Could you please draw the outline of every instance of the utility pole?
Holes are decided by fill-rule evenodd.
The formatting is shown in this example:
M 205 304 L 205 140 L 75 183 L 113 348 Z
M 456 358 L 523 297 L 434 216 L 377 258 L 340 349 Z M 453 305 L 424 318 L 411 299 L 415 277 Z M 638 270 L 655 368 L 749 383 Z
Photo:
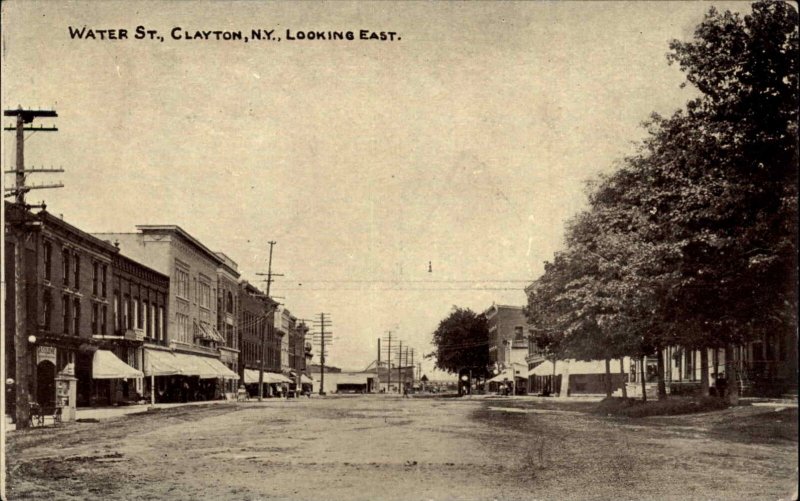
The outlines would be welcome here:
M 376 374 L 377 388 L 377 392 L 380 393 L 380 375 L 381 353 L 381 340 L 382 339 L 378 338 L 378 349 L 377 353 Z
M 325 356 L 325 347 L 332 342 L 331 336 L 332 332 L 326 332 L 326 327 L 332 327 L 332 323 L 330 320 L 330 314 L 326 319 L 326 313 L 319 313 L 319 320 L 315 321 L 318 331 L 315 335 L 319 341 L 320 345 L 320 385 L 319 394 L 324 396 L 324 386 Z
M 410 365 L 412 369 L 412 379 L 411 383 L 413 388 L 413 386 L 416 378 L 414 368 L 415 370 L 414 357 L 414 350 L 412 347 L 411 352 L 411 363 Z
M 265 358 L 267 350 L 266 345 L 266 333 L 270 315 L 274 314 L 274 309 L 270 303 L 267 308 L 265 317 L 258 320 L 264 320 L 261 322 L 260 337 L 261 341 L 259 367 L 258 396 L 258 401 L 263 402 L 263 390 Z M 272 274 L 272 264 L 273 248 L 276 243 L 275 241 L 268 241 L 270 247 L 269 254 L 267 277 L 267 287 L 266 292 L 267 300 L 271 302 L 270 293 L 270 289 L 273 278 L 279 274 Z M 263 273 L 256 274 L 263 276 Z
M 387 393 L 389 393 L 391 384 L 391 350 L 392 332 L 388 330 L 388 338 L 387 361 Z
M 399 342 L 398 359 L 398 394 L 402 394 L 403 381 L 402 372 L 402 341 Z
M 34 369 L 31 344 L 35 343 L 35 336 L 27 337 L 27 313 L 25 299 L 27 293 L 25 281 L 25 249 L 30 230 L 27 222 L 29 209 L 35 206 L 26 205 L 25 194 L 34 189 L 59 188 L 64 186 L 60 183 L 49 185 L 26 185 L 26 174 L 34 172 L 63 172 L 63 169 L 25 169 L 24 150 L 24 131 L 58 131 L 55 126 L 25 127 L 37 117 L 57 117 L 55 110 L 24 110 L 19 106 L 16 110 L 5 110 L 3 115 L 16 117 L 16 126 L 3 128 L 16 133 L 16 163 L 14 171 L 5 171 L 15 173 L 15 187 L 5 189 L 4 197 L 13 195 L 17 205 L 16 209 L 21 217 L 15 217 L 13 232 L 15 236 L 14 292 L 15 322 L 14 347 L 15 353 L 15 419 L 17 429 L 27 428 L 30 423 L 30 402 L 31 382 Z M 3 353 L 2 385 L 4 396 L 6 383 L 5 364 L 5 353 Z M 45 209 L 44 202 L 39 207 Z

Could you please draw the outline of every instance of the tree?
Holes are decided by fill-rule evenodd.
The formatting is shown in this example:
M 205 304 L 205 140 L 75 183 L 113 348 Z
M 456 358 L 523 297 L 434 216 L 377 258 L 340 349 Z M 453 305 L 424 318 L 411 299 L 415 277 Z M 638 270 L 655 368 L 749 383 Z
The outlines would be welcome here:
M 471 310 L 454 306 L 449 316 L 442 320 L 433 335 L 432 343 L 435 347 L 435 351 L 427 356 L 436 358 L 435 367 L 456 374 L 459 370 L 469 368 L 484 372 L 490 363 L 489 352 L 489 338 L 487 322 L 483 314 L 477 314 Z

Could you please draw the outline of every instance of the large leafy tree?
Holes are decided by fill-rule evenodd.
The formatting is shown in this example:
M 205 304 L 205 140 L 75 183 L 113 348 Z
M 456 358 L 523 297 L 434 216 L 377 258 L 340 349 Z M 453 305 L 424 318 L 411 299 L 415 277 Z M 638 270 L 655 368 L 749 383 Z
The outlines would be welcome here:
M 793 6 L 778 2 L 754 3 L 752 14 L 744 17 L 711 9 L 689 42 L 672 41 L 669 60 L 678 64 L 702 96 L 688 104 L 686 109 L 667 118 L 654 115 L 647 124 L 649 136 L 637 154 L 624 160 L 619 170 L 598 180 L 590 190 L 589 209 L 567 225 L 567 247 L 530 290 L 529 314 L 542 333 L 542 342 L 572 356 L 603 358 L 618 352 L 641 354 L 674 343 L 701 350 L 704 386 L 707 391 L 708 362 L 705 348 L 731 345 L 771 331 L 791 331 L 796 327 L 797 129 L 797 68 L 798 46 L 797 13 Z
M 490 363 L 489 350 L 489 336 L 486 318 L 482 314 L 478 314 L 467 308 L 462 308 L 454 306 L 452 312 L 442 320 L 433 335 L 432 343 L 435 347 L 435 351 L 429 355 L 435 357 L 435 364 L 438 369 L 453 373 L 469 368 L 484 371 Z

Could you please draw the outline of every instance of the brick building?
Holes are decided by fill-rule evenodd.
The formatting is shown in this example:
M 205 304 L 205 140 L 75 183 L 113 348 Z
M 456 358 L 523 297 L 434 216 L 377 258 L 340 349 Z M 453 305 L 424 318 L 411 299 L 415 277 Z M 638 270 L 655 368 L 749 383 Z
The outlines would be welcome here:
M 114 352 L 118 357 L 139 370 L 144 370 L 144 358 L 146 350 L 162 349 L 168 346 L 167 322 L 168 314 L 169 277 L 137 262 L 117 252 L 113 257 L 111 269 L 112 311 L 113 319 L 111 335 L 102 337 L 111 340 L 119 340 Z M 150 395 L 150 385 L 155 381 L 136 378 L 132 381 L 110 380 L 103 382 L 96 382 L 95 398 L 98 402 L 109 404 Z M 155 384 L 160 384 L 163 392 L 166 381 L 160 378 Z
M 25 338 L 30 342 L 31 359 L 23 370 L 29 383 L 26 389 L 32 399 L 46 409 L 55 406 L 55 375 L 62 371 L 73 372 L 77 378 L 77 405 L 84 406 L 103 402 L 111 398 L 111 391 L 105 391 L 93 380 L 101 373 L 103 378 L 123 379 L 121 375 L 102 372 L 100 361 L 115 358 L 114 351 L 128 361 L 127 353 L 141 344 L 141 340 L 116 335 L 112 322 L 111 300 L 113 263 L 118 254 L 118 248 L 105 241 L 95 237 L 44 211 L 34 214 L 18 205 L 6 202 L 5 207 L 8 229 L 5 240 L 7 258 L 5 263 L 6 283 L 6 370 L 9 375 L 15 374 L 16 366 L 15 338 L 16 316 L 16 268 L 15 252 L 20 245 L 24 248 L 25 264 L 20 276 L 22 281 Z M 127 367 L 126 374 L 138 373 L 134 367 Z M 25 226 L 24 239 L 20 238 L 19 228 Z M 124 361 L 116 360 L 117 367 L 125 367 Z
M 261 366 L 262 348 L 262 338 L 264 343 L 264 376 L 265 390 L 263 394 L 267 396 L 271 395 L 275 389 L 273 385 L 287 382 L 286 378 L 280 375 L 281 371 L 281 363 L 280 338 L 277 336 L 274 323 L 275 311 L 278 307 L 278 303 L 267 296 L 258 288 L 246 281 L 240 281 L 239 286 L 239 309 L 238 326 L 240 351 L 239 358 L 240 381 L 246 385 L 248 392 L 252 395 L 258 394 L 258 372 Z
M 221 362 L 233 372 L 239 374 L 239 350 L 238 333 L 239 301 L 239 275 L 237 263 L 223 253 L 217 252 L 218 257 L 224 262 L 217 267 L 217 330 L 225 339 L 225 343 L 219 346 Z M 232 379 L 227 379 L 225 389 L 226 393 L 232 394 L 236 392 L 237 382 Z

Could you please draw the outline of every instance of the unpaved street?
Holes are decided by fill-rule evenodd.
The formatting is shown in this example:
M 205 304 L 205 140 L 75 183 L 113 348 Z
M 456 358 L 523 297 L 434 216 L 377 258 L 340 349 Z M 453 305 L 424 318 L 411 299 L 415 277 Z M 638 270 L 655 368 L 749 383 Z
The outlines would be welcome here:
M 200 499 L 241 500 L 276 499 L 316 500 L 539 499 L 788 499 L 797 481 L 797 409 L 743 407 L 716 413 L 668 418 L 618 419 L 587 414 L 590 403 L 523 400 L 352 396 L 184 407 L 121 417 L 97 423 L 69 423 L 61 427 L 14 432 L 9 435 L 9 499 L 102 500 L 157 499 L 195 500 Z

